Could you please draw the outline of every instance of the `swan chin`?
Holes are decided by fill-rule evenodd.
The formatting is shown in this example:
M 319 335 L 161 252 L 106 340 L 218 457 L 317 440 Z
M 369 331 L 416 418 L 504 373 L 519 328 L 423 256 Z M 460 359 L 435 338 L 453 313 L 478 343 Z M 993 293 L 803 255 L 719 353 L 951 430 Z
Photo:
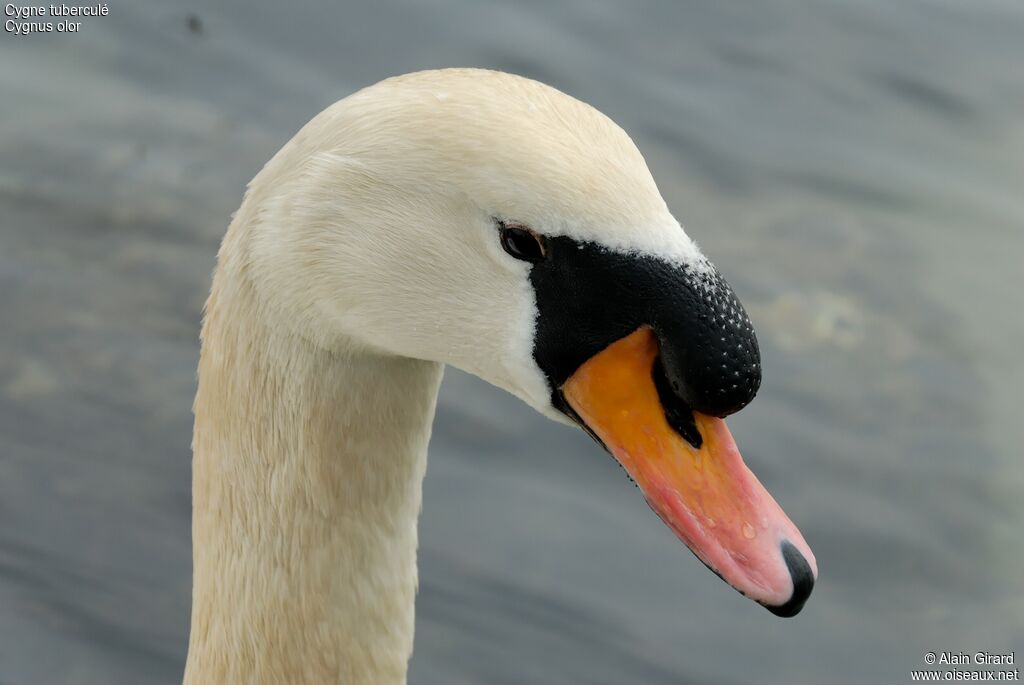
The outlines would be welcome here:
M 642 327 L 586 361 L 562 386 L 561 393 L 583 427 L 600 441 L 638 485 L 650 507 L 704 564 L 738 591 L 782 617 L 797 614 L 809 596 L 818 573 L 815 557 L 798 529 L 745 464 L 724 419 L 694 412 L 673 394 L 663 376 L 657 338 L 651 328 Z

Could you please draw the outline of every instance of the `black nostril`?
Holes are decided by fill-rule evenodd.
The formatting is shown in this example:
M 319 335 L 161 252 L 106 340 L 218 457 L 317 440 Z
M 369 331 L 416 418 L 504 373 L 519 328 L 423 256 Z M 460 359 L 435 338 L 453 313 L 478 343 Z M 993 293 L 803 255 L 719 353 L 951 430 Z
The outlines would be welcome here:
M 813 573 L 806 559 L 789 540 L 782 542 L 781 550 L 793 583 L 793 592 L 790 599 L 784 604 L 779 606 L 764 605 L 770 612 L 781 617 L 792 617 L 799 613 L 812 592 L 815 581 Z
M 666 376 L 660 357 L 655 359 L 652 371 L 652 376 L 666 420 L 673 429 L 696 449 L 700 449 L 702 442 L 702 436 L 697 427 L 691 407 L 681 398 L 675 382 L 670 383 Z

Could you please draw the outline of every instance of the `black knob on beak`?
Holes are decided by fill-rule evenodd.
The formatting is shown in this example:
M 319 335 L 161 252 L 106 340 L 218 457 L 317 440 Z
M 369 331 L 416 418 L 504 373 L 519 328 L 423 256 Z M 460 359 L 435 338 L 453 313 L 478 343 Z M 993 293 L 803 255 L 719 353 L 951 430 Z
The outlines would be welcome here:
M 645 255 L 616 252 L 592 243 L 583 243 L 561 236 L 547 239 L 545 258 L 533 264 L 530 273 L 538 307 L 534 356 L 549 380 L 555 406 L 561 406 L 557 390 L 579 366 L 612 343 L 648 325 L 658 336 L 662 369 L 672 392 L 693 410 L 720 418 L 737 411 L 750 402 L 760 386 L 761 370 L 758 346 L 749 318 L 730 287 L 710 262 L 676 263 Z
M 683 292 L 667 300 L 670 307 L 659 307 L 655 313 L 654 328 L 659 338 L 661 358 L 665 373 L 676 394 L 693 409 L 704 414 L 723 417 L 740 410 L 753 399 L 761 383 L 761 369 L 758 342 L 749 318 L 732 289 L 712 266 L 707 273 L 689 274 L 679 285 Z

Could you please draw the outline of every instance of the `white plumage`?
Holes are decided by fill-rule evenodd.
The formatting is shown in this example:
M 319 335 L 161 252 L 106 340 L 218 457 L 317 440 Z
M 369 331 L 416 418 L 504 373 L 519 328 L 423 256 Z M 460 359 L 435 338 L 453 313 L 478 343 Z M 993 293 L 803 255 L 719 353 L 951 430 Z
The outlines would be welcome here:
M 480 70 L 442 70 L 389 79 L 345 98 L 313 119 L 254 178 L 223 242 L 203 327 L 194 435 L 194 595 L 186 683 L 403 683 L 412 646 L 418 516 L 430 429 L 443 364 L 452 364 L 509 391 L 554 420 L 566 420 L 550 405 L 550 391 L 532 356 L 536 308 L 525 265 L 502 252 L 494 217 L 519 220 L 548 235 L 566 235 L 621 251 L 651 254 L 698 269 L 706 262 L 663 202 L 642 157 L 626 133 L 596 110 L 554 89 L 520 77 Z

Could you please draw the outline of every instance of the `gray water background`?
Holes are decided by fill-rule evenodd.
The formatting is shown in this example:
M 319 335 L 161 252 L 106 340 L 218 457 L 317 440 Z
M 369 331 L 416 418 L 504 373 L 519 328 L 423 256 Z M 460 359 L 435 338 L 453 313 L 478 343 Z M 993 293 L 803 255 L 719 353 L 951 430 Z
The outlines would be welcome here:
M 0 36 L 0 684 L 127 684 L 178 683 L 186 650 L 190 590 L 189 449 L 199 318 L 218 242 L 249 178 L 301 125 L 329 103 L 385 76 L 422 68 L 462 65 L 502 68 L 543 80 L 603 109 L 635 137 L 673 211 L 725 273 L 749 309 L 762 343 L 766 379 L 756 402 L 729 421 L 747 461 L 802 529 L 819 558 L 821 580 L 803 615 L 776 619 L 710 575 L 653 515 L 613 461 L 578 431 L 554 425 L 479 380 L 450 370 L 443 385 L 425 488 L 417 635 L 411 683 L 904 683 L 927 651 L 1024 651 L 1024 467 L 1022 463 L 1024 362 L 1024 3 L 1014 0 L 906 0 L 623 3 L 599 0 L 569 2 L 197 3 L 116 0 L 108 17 L 85 20 L 79 35 Z

